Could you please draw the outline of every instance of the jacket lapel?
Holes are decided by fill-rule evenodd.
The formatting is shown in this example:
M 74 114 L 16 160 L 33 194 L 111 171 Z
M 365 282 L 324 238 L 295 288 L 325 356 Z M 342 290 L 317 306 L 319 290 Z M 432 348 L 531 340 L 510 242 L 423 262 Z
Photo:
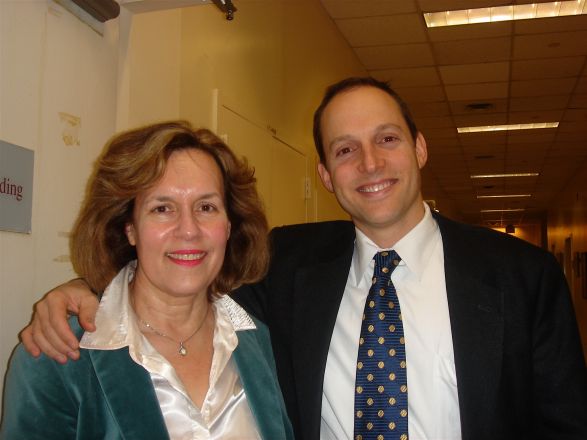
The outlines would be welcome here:
M 247 397 L 247 401 L 255 418 L 262 438 L 267 439 L 285 439 L 293 437 L 282 399 L 276 376 L 271 374 L 275 367 L 267 363 L 268 356 L 263 352 L 255 335 L 255 330 L 237 332 L 239 343 L 233 354 L 234 359 Z
M 473 249 L 475 245 L 463 239 L 462 227 L 441 217 L 437 216 L 443 240 L 445 267 L 445 275 L 456 370 L 462 433 L 462 439 L 471 439 L 481 426 L 491 428 L 498 406 L 503 350 L 504 325 L 503 310 L 504 293 L 498 286 L 499 274 L 495 267 L 484 267 L 478 254 L 480 249 Z
M 150 438 L 165 439 L 169 438 L 154 389 L 148 373 L 139 365 L 132 360 L 128 352 L 128 348 L 114 350 L 89 350 L 89 355 L 104 395 L 120 428 L 123 439 L 143 439 Z
M 296 334 L 293 343 L 293 367 L 300 412 L 300 421 L 303 438 L 319 438 L 323 382 L 329 346 L 339 307 L 344 291 L 352 258 L 354 243 L 354 229 L 353 237 L 342 245 L 343 249 L 331 252 L 333 259 L 322 261 L 317 257 L 318 263 L 299 268 L 296 273 L 294 291 L 294 327 Z

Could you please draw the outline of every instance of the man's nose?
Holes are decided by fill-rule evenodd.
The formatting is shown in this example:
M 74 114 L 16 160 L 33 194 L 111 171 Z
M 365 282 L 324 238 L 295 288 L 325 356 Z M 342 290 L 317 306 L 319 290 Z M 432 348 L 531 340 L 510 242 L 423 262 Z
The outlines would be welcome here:
M 375 146 L 369 144 L 364 146 L 361 151 L 361 161 L 360 165 L 361 171 L 365 172 L 370 173 L 375 171 L 382 166 L 383 161 L 378 154 Z

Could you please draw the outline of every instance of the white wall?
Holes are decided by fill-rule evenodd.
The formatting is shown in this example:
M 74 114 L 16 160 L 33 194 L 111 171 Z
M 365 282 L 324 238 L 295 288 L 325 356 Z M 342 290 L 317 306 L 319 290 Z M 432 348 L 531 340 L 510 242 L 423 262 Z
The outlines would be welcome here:
M 92 163 L 106 141 L 114 133 L 116 117 L 116 90 L 118 55 L 118 25 L 116 21 L 106 24 L 103 37 L 60 6 L 50 1 L 2 1 L 0 6 L 0 139 L 33 150 L 35 154 L 32 231 L 30 235 L 0 231 L 0 377 L 3 377 L 9 356 L 17 341 L 17 332 L 29 321 L 33 303 L 51 287 L 74 276 L 68 257 L 68 233 L 79 207 Z M 60 118 L 60 113 L 66 113 L 80 118 L 79 145 L 67 146 L 61 136 L 66 125 Z

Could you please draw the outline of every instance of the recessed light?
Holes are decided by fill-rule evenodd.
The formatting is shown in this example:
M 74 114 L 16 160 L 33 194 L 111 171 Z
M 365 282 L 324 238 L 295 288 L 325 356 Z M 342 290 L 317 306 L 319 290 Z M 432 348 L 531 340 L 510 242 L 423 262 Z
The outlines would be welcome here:
M 481 8 L 457 10 L 426 13 L 423 14 L 428 28 L 493 22 L 521 20 L 587 14 L 587 9 L 585 6 L 585 0 L 568 0 L 566 1 L 560 1 L 541 3 L 522 4 Z
M 479 195 L 475 196 L 479 199 L 496 198 L 522 198 L 531 197 L 531 195 L 529 194 L 505 194 L 503 195 Z
M 488 178 L 495 178 L 516 177 L 534 177 L 539 175 L 539 173 L 504 173 L 500 174 L 493 174 L 477 175 L 473 175 L 469 176 L 473 179 Z
M 511 208 L 509 209 L 486 209 L 480 210 L 481 213 L 485 213 L 502 212 L 521 212 L 526 210 L 523 208 Z
M 456 128 L 458 133 L 468 133 L 485 132 L 506 131 L 519 130 L 538 129 L 557 128 L 560 122 L 543 122 L 541 123 L 515 124 L 495 125 L 482 126 L 460 127 Z

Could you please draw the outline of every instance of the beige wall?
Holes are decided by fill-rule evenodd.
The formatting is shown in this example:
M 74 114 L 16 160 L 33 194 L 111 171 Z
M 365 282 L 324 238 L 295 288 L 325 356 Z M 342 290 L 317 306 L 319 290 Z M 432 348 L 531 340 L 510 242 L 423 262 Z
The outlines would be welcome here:
M 32 227 L 32 234 L 0 232 L 0 376 L 3 377 L 8 358 L 17 341 L 17 333 L 29 320 L 33 303 L 52 286 L 74 276 L 69 263 L 67 235 L 78 209 L 92 162 L 115 127 L 118 44 L 118 25 L 115 21 L 106 25 L 103 37 L 58 5 L 45 1 L 0 1 L 0 139 L 35 151 Z M 61 112 L 80 118 L 78 130 L 79 145 L 66 145 L 62 136 L 66 125 L 60 117 Z
M 317 0 L 261 0 L 240 3 L 235 20 L 229 23 L 213 5 L 135 14 L 123 8 L 119 19 L 108 22 L 103 37 L 52 1 L 0 1 L 0 139 L 35 150 L 33 231 L 31 235 L 0 232 L 0 376 L 4 376 L 6 362 L 17 340 L 17 333 L 29 320 L 33 303 L 51 287 L 74 276 L 68 260 L 68 233 L 77 212 L 92 163 L 106 141 L 115 131 L 158 120 L 182 117 L 198 125 L 210 126 L 215 123 L 217 108 L 213 106 L 212 91 L 216 88 L 224 101 L 240 111 L 281 145 L 290 145 L 307 158 L 307 173 L 311 181 L 311 197 L 308 201 L 308 220 L 346 217 L 332 198 L 317 185 L 311 128 L 312 113 L 326 85 L 345 76 L 365 73 Z M 80 117 L 80 145 L 74 147 L 64 145 L 59 111 Z
M 582 338 L 584 350 L 587 359 L 587 291 L 583 297 L 581 290 L 583 282 L 587 287 L 587 282 L 584 278 L 587 274 L 582 274 L 583 278 L 579 277 L 577 271 L 577 252 L 587 252 L 587 162 L 573 180 L 573 181 L 557 199 L 557 203 L 549 213 L 548 220 L 548 245 L 550 250 L 561 259 L 573 294 L 573 300 Z M 569 250 L 565 251 L 565 242 L 571 245 Z

